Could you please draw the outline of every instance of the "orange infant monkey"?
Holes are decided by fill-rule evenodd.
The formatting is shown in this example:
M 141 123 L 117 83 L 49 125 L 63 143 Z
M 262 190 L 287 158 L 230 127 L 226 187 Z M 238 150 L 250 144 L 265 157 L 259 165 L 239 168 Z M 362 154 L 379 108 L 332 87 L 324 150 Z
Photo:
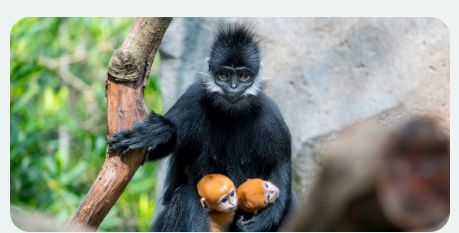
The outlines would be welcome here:
M 257 179 L 249 179 L 239 186 L 237 190 L 237 197 L 239 201 L 239 209 L 245 212 L 250 213 L 257 214 L 257 212 L 272 203 L 274 203 L 279 196 L 279 191 L 278 187 L 271 183 L 271 182 L 256 178 Z
M 214 232 L 224 231 L 228 231 L 229 226 L 233 220 L 235 212 L 239 201 L 239 208 L 245 212 L 256 214 L 258 210 L 263 208 L 270 204 L 275 202 L 279 195 L 279 189 L 270 182 L 259 179 L 249 179 L 238 187 L 236 195 L 234 183 L 226 176 L 219 174 L 210 174 L 201 178 L 197 185 L 198 193 L 201 198 L 201 204 L 209 213 L 211 230 Z
M 210 174 L 201 178 L 198 183 L 197 186 L 198 193 L 201 198 L 201 203 L 204 209 L 208 210 L 210 221 L 211 231 L 216 232 L 229 230 L 229 225 L 232 223 L 238 204 L 235 187 L 232 181 L 226 176 L 219 174 Z

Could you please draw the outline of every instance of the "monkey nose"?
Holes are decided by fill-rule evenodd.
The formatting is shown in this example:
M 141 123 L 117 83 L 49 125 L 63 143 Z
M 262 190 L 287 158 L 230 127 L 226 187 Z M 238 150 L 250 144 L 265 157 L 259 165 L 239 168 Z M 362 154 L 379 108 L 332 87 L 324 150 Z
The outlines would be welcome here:
M 267 191 L 274 195 L 276 198 L 277 198 L 279 194 L 280 193 L 278 188 L 276 187 L 273 187 Z
M 231 84 L 230 82 L 230 87 L 233 89 L 235 89 L 239 86 L 234 82 L 232 82 Z
M 231 203 L 232 205 L 237 206 L 238 202 L 236 198 L 235 200 L 232 200 Z

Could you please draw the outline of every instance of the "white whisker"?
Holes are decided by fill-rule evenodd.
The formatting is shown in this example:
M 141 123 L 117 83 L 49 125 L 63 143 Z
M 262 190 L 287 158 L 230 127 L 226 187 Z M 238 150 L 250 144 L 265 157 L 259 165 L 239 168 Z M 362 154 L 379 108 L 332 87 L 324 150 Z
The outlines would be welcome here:
M 251 87 L 250 87 L 244 91 L 243 96 L 253 95 L 254 96 L 258 95 L 260 93 L 265 80 L 265 78 L 261 77 L 256 77 L 254 82 Z
M 202 75 L 202 79 L 205 86 L 208 91 L 208 92 L 213 93 L 218 93 L 223 94 L 223 91 L 221 87 L 216 84 L 212 76 L 206 72 L 198 72 L 198 74 Z

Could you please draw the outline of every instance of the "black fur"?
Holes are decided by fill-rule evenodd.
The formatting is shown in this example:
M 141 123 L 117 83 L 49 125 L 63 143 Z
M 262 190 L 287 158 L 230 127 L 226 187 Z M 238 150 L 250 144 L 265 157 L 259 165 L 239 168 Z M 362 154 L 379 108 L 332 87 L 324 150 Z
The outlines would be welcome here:
M 228 25 L 225 27 L 221 27 L 214 42 L 209 59 L 209 70 L 214 76 L 222 64 L 230 65 L 235 67 L 242 66 L 246 66 L 253 71 L 253 75 L 257 77 L 260 66 L 260 60 L 258 43 L 255 39 L 255 37 L 248 27 L 241 25 Z
M 171 152 L 170 165 L 165 184 L 164 209 L 158 216 L 151 230 L 158 231 L 209 231 L 208 215 L 200 205 L 196 190 L 196 184 L 202 176 L 212 173 L 220 173 L 229 177 L 237 186 L 249 178 L 259 178 L 268 180 L 280 188 L 280 195 L 278 200 L 261 211 L 249 221 L 243 221 L 239 211 L 231 227 L 231 231 L 276 231 L 291 206 L 291 140 L 289 130 L 276 104 L 263 93 L 247 96 L 235 103 L 229 103 L 223 98 L 224 94 L 210 92 L 203 81 L 198 81 L 189 88 L 163 117 L 152 113 L 145 122 L 128 131 L 117 134 L 109 142 L 111 148 L 126 151 L 142 148 L 150 148 L 149 159 L 157 159 Z M 246 61 L 257 60 L 259 65 L 258 48 L 251 35 L 245 27 L 241 27 L 222 32 L 217 38 L 214 48 L 221 50 L 237 48 L 241 52 L 251 53 L 241 64 L 246 65 Z M 208 64 L 211 70 L 212 59 L 222 59 L 214 56 Z M 242 50 L 245 45 L 248 51 Z
M 173 196 L 168 205 L 168 209 L 159 215 L 152 227 L 152 231 L 157 232 L 171 231 L 178 232 L 178 231 L 183 232 L 210 231 L 210 226 L 208 223 L 208 217 L 207 213 L 201 205 L 199 201 L 199 197 L 194 187 L 182 185 L 176 188 L 173 194 Z
M 119 152 L 122 156 L 134 150 L 145 149 L 149 150 L 148 159 L 158 159 L 167 155 L 168 155 L 175 145 L 176 133 L 175 125 L 171 121 L 164 117 L 153 112 L 141 123 L 137 124 L 130 130 L 120 132 L 113 135 L 108 141 L 109 147 L 109 153 L 115 153 Z

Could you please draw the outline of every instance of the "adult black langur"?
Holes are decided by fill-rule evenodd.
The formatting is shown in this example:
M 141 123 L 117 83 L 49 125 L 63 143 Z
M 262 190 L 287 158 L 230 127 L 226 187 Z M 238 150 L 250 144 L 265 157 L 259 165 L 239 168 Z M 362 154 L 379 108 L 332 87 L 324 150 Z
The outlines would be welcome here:
M 196 190 L 196 185 L 200 178 L 207 174 L 220 173 L 227 176 L 238 186 L 249 178 L 258 178 L 270 181 L 279 188 L 279 196 L 276 202 L 259 211 L 254 217 L 248 220 L 242 217 L 243 213 L 239 209 L 230 230 L 235 231 L 276 231 L 291 206 L 292 193 L 291 188 L 291 140 L 289 130 L 276 104 L 262 92 L 262 79 L 258 75 L 261 64 L 258 44 L 253 34 L 245 25 L 230 25 L 220 29 L 215 39 L 208 61 L 209 71 L 205 78 L 191 85 L 164 116 L 152 113 L 141 123 L 128 130 L 115 134 L 109 141 L 109 149 L 113 152 L 118 151 L 122 156 L 133 150 L 148 149 L 147 160 L 156 160 L 171 154 L 170 165 L 165 184 L 165 191 L 163 199 L 164 209 L 158 216 L 153 226 L 153 231 L 210 231 L 207 214 L 201 205 Z

